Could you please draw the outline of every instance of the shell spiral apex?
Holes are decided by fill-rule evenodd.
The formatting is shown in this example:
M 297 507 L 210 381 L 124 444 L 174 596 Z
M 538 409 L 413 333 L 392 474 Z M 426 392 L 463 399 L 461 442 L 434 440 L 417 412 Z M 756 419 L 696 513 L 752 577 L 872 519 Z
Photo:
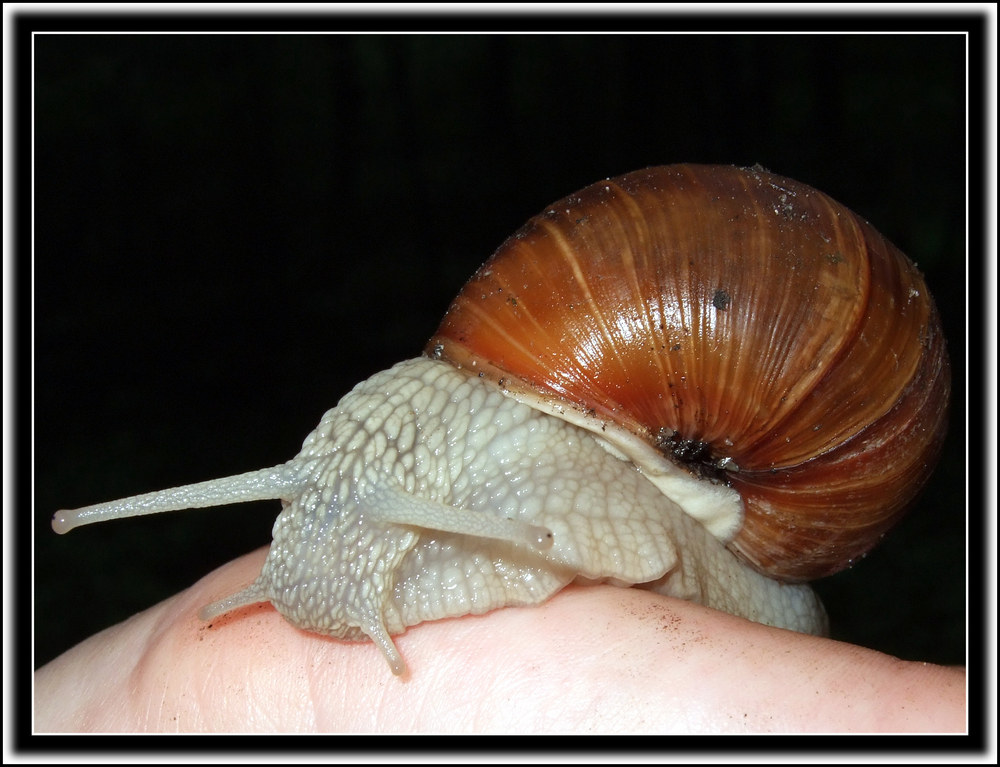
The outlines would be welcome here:
M 729 483 L 743 498 L 744 521 L 729 547 L 763 572 L 793 581 L 835 573 L 866 553 L 898 518 L 932 468 L 945 432 L 950 380 L 944 340 L 933 301 L 917 268 L 868 223 L 818 190 L 754 167 L 679 165 L 644 169 L 592 185 L 549 206 L 504 242 L 458 294 L 426 352 L 488 375 L 509 389 L 536 392 L 592 417 L 596 430 L 615 423 L 709 480 Z

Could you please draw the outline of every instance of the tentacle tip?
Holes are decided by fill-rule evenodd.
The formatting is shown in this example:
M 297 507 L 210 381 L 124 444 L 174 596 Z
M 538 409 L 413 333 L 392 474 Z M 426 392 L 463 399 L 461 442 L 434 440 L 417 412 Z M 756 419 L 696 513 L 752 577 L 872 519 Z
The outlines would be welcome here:
M 381 620 L 377 619 L 367 626 L 362 625 L 361 628 L 381 651 L 393 674 L 399 678 L 407 672 L 407 665 Z
M 394 658 L 387 658 L 393 675 L 400 677 L 406 673 L 407 669 L 407 665 L 400 655 L 398 655 Z
M 552 531 L 548 528 L 540 526 L 530 526 L 530 533 L 532 537 L 532 543 L 534 547 L 540 550 L 547 550 L 553 547 L 554 541 L 554 537 Z
M 404 676 L 407 670 L 407 666 L 405 661 L 388 634 L 384 634 L 375 640 L 376 644 L 379 646 L 393 674 L 398 677 Z
M 51 521 L 51 525 L 54 532 L 61 535 L 66 533 L 73 529 L 77 526 L 76 517 L 74 510 L 63 509 L 56 512 L 53 516 Z

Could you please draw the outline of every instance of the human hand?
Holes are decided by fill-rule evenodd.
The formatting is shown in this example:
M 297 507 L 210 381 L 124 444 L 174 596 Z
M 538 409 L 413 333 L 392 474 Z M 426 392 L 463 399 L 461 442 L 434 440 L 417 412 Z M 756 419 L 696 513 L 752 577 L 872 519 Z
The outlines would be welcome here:
M 603 586 L 569 587 L 543 604 L 421 624 L 394 638 L 409 667 L 403 677 L 394 677 L 373 643 L 350 643 L 295 629 L 267 603 L 246 607 L 207 623 L 196 618 L 199 607 L 249 583 L 260 571 L 266 547 L 226 564 L 181 593 L 86 640 L 35 673 L 35 732 L 656 733 L 876 732 L 964 732 L 965 726 L 965 670 L 903 661 L 853 645 L 762 626 L 709 609 L 642 590 Z

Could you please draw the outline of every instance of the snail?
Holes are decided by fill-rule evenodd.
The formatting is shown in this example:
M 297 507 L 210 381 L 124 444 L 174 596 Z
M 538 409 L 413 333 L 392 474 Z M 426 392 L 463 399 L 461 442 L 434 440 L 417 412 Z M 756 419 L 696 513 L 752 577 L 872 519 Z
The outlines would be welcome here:
M 297 627 L 345 640 L 373 640 L 397 675 L 407 668 L 391 637 L 420 622 L 542 602 L 571 582 L 604 582 L 653 589 L 769 625 L 821 635 L 828 629 L 825 610 L 807 581 L 839 571 L 865 555 L 900 517 L 934 466 L 945 431 L 951 374 L 936 308 L 918 269 L 866 221 L 811 187 L 754 167 L 679 165 L 648 168 L 599 182 L 553 204 L 506 240 L 459 292 L 420 357 L 404 361 L 361 382 L 326 413 L 293 459 L 278 466 L 54 514 L 55 532 L 114 518 L 264 499 L 282 500 L 265 564 L 254 583 L 201 609 L 204 621 L 247 604 L 267 601 Z

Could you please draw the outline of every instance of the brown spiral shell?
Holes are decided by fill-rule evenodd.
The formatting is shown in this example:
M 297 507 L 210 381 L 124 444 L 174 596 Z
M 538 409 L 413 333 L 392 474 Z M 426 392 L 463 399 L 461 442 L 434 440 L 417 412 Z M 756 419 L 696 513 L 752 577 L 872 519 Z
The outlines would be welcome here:
M 620 424 L 708 481 L 727 481 L 743 499 L 745 523 L 728 546 L 760 571 L 791 581 L 835 573 L 866 553 L 898 518 L 930 473 L 946 429 L 950 374 L 943 336 L 933 301 L 917 268 L 868 223 L 818 190 L 757 168 L 679 165 L 649 168 L 597 183 L 550 206 L 504 242 L 458 294 L 426 349 L 459 365 L 490 373 L 504 384 L 525 387 Z

